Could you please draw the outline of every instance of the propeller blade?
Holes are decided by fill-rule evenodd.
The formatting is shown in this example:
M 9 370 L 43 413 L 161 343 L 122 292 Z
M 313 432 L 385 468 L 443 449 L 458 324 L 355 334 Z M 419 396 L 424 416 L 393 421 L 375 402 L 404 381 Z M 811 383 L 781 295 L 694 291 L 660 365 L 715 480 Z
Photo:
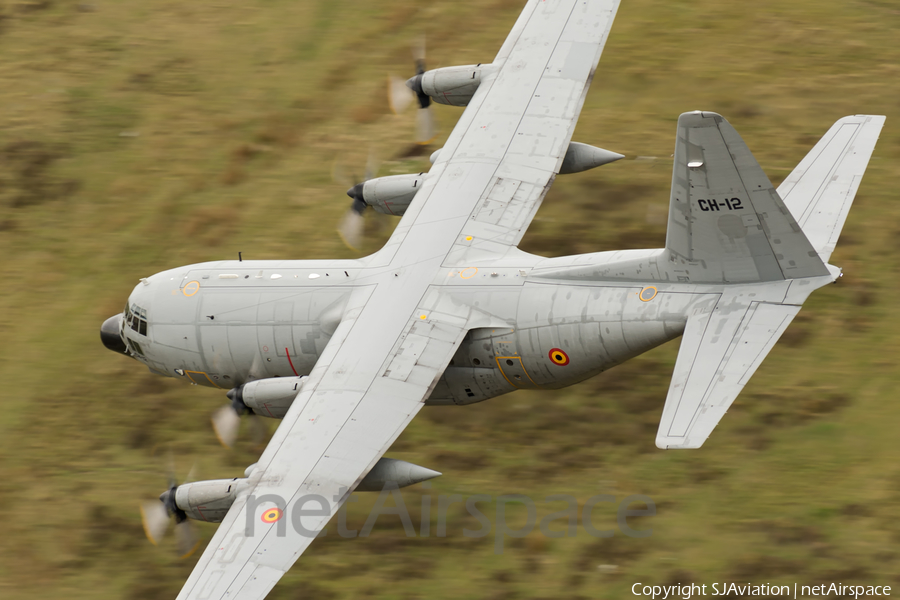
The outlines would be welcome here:
M 157 500 L 142 502 L 140 506 L 141 517 L 145 535 L 152 544 L 157 545 L 167 530 L 170 522 L 170 518 L 163 503 Z
M 196 461 L 191 467 L 182 483 L 188 483 L 196 480 L 197 465 Z
M 249 418 L 249 426 L 251 438 L 256 446 L 263 444 L 268 436 L 268 428 L 261 418 L 254 414 L 251 414 Z
M 400 114 L 406 110 L 415 97 L 407 86 L 406 81 L 398 77 L 391 75 L 388 81 L 388 96 L 390 108 L 394 114 Z
M 336 157 L 333 163 L 331 175 L 334 182 L 345 187 L 351 187 L 356 183 L 352 177 L 347 174 L 347 173 Z
M 418 74 L 424 73 L 426 69 L 425 65 L 426 51 L 426 38 L 423 33 L 416 41 L 411 48 L 413 59 L 416 65 L 417 73 Z
M 170 489 L 178 485 L 175 469 L 175 464 L 173 454 L 171 448 L 167 452 L 167 488 Z
M 179 554 L 182 559 L 187 558 L 193 554 L 198 548 L 200 543 L 192 525 L 187 519 L 176 524 L 175 531 Z
M 380 164 L 380 162 L 371 146 L 369 152 L 367 159 L 363 183 L 375 177 L 378 171 Z
M 417 143 L 421 145 L 426 145 L 430 143 L 435 139 L 437 132 L 436 124 L 433 111 L 430 106 L 427 108 L 421 109 L 417 111 L 416 138 Z
M 241 421 L 240 417 L 230 405 L 226 405 L 215 411 L 212 415 L 211 419 L 213 428 L 216 435 L 221 444 L 228 448 L 232 447 L 236 441 Z
M 413 58 L 415 63 L 416 73 L 413 77 L 407 80 L 405 85 L 415 94 L 421 109 L 425 109 L 429 107 L 431 103 L 431 97 L 424 93 L 422 86 L 422 75 L 426 72 L 425 51 L 425 36 L 422 34 L 417 43 L 413 43 L 412 50 Z
M 338 226 L 337 230 L 341 238 L 347 246 L 353 250 L 358 251 L 362 241 L 364 226 L 364 219 L 360 213 L 352 207 L 346 213 Z

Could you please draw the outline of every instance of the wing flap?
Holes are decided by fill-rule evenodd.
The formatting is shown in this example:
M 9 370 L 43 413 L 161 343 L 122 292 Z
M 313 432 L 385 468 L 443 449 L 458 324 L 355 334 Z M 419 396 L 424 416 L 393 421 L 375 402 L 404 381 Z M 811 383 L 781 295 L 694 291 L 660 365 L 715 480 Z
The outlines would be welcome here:
M 700 448 L 799 310 L 801 306 L 760 302 L 743 302 L 736 295 L 726 292 L 715 301 L 699 307 L 689 316 L 657 435 L 656 443 L 659 448 Z

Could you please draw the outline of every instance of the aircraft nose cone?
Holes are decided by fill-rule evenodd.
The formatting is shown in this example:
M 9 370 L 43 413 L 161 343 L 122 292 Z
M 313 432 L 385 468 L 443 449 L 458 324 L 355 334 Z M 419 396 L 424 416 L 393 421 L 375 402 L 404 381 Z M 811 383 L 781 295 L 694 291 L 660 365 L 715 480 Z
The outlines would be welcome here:
M 112 351 L 127 355 L 127 348 L 120 335 L 120 329 L 123 316 L 121 313 L 105 320 L 100 329 L 101 340 L 105 347 Z

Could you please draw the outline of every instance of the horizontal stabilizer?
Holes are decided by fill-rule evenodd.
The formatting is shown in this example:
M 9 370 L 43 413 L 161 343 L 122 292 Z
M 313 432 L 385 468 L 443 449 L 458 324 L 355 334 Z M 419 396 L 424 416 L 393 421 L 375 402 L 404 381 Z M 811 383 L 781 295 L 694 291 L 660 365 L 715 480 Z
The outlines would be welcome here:
M 721 115 L 700 111 L 682 114 L 678 121 L 666 246 L 672 267 L 679 281 L 702 283 L 729 283 L 770 281 L 828 275 L 827 269 L 744 142 L 732 126 Z
M 828 261 L 833 251 L 885 120 L 885 116 L 857 115 L 845 117 L 837 121 L 825 135 L 798 165 L 778 189 L 779 194 L 824 262 Z
M 748 301 L 750 293 L 726 290 L 716 301 L 696 310 L 688 319 L 658 431 L 656 443 L 659 448 L 700 448 L 737 396 L 800 309 L 800 305 L 783 305 Z

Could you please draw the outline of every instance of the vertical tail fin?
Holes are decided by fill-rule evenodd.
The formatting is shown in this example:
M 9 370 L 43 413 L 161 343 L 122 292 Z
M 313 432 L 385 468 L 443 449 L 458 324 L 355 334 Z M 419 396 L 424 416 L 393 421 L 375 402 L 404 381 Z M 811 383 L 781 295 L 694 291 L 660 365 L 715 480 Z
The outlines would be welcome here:
M 715 113 L 696 111 L 679 116 L 666 244 L 675 274 L 682 281 L 714 283 L 758 282 L 827 275 L 828 270 L 739 135 L 723 117 Z
M 844 117 L 836 122 L 779 187 L 778 192 L 823 261 L 828 261 L 837 241 L 885 120 L 885 116 L 857 115 Z
M 754 282 L 820 275 L 831 254 L 883 124 L 885 117 L 861 115 L 839 119 L 776 192 L 736 133 L 720 116 L 709 113 L 686 113 L 679 120 L 667 247 L 674 267 L 696 282 L 701 276 L 703 281 L 735 281 L 736 274 Z M 696 305 L 689 315 L 657 436 L 659 448 L 697 448 L 701 446 L 794 317 L 808 293 L 832 280 L 831 276 L 802 282 L 805 288 L 793 293 L 795 283 L 777 293 L 780 284 L 744 286 L 731 284 Z M 768 288 L 772 293 L 767 299 L 761 291 Z

